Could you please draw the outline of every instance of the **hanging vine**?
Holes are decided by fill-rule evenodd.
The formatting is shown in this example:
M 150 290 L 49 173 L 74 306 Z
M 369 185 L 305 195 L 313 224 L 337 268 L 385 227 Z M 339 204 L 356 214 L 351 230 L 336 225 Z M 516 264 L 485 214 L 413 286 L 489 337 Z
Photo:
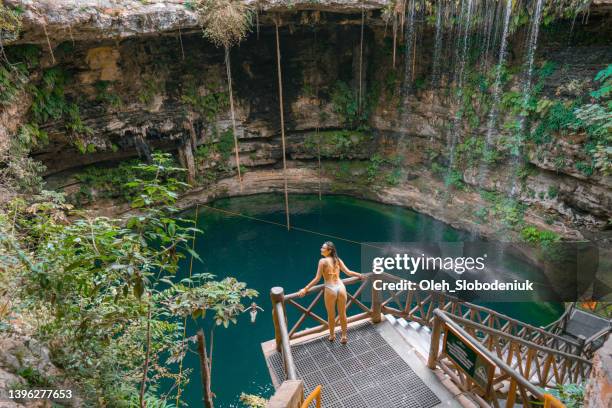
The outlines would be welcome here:
M 249 6 L 239 1 L 231 0 L 197 0 L 194 5 L 194 9 L 197 11 L 200 24 L 202 25 L 204 36 L 217 46 L 223 46 L 225 50 L 225 61 L 227 77 L 233 135 L 237 174 L 241 189 L 242 191 L 242 180 L 238 142 L 233 95 L 230 52 L 231 47 L 239 43 L 246 38 L 252 25 L 252 16 L 253 12 Z
M 317 37 L 317 31 L 315 27 L 314 32 L 314 43 L 312 49 L 312 57 L 314 62 L 314 66 L 316 75 L 315 78 L 315 98 L 319 107 L 319 114 L 317 118 L 315 132 L 315 136 L 317 140 L 317 147 L 318 169 L 318 196 L 320 201 L 322 199 L 321 178 L 321 135 L 319 131 L 320 127 L 320 123 L 321 117 L 322 112 L 320 111 L 319 92 L 318 68 Z
M 281 58 L 280 52 L 279 25 L 279 19 L 278 16 L 275 20 L 276 48 L 279 95 L 279 103 L 281 126 L 281 135 L 282 149 L 283 165 L 284 187 L 285 202 L 286 224 L 288 231 L 290 228 L 290 218 L 289 214 L 288 191 L 287 175 L 286 156 L 285 131 L 284 124 L 283 94 L 282 81 Z
M 363 74 L 363 50 L 364 34 L 365 14 L 365 10 L 364 5 L 362 0 L 361 5 L 361 20 L 360 41 L 360 45 L 359 68 L 359 84 L 358 105 L 358 109 L 361 114 L 362 111 L 362 96 L 363 78 L 362 80 Z

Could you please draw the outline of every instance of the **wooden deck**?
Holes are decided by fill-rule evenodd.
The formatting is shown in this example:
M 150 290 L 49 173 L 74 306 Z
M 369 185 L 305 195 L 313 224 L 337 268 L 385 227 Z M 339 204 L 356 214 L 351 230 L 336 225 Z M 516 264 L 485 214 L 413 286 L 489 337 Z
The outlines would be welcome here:
M 304 381 L 305 392 L 306 396 L 318 385 L 322 385 L 322 402 L 325 407 L 367 408 L 414 407 L 428 408 L 446 406 L 462 406 L 436 376 L 433 372 L 427 369 L 424 361 L 389 322 L 384 321 L 376 325 L 366 322 L 353 323 L 349 328 L 349 342 L 343 346 L 339 341 L 329 342 L 326 334 L 308 337 L 292 344 L 291 348 L 299 378 Z M 277 388 L 284 377 L 282 357 L 275 349 L 274 340 L 262 344 L 273 383 Z

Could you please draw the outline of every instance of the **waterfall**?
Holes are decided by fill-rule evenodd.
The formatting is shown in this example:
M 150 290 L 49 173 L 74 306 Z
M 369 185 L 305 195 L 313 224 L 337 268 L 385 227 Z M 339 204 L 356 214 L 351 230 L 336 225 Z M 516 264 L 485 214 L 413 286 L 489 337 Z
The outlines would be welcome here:
M 440 75 L 440 57 L 442 45 L 442 3 L 438 3 L 436 10 L 436 22 L 435 41 L 433 58 L 432 77 L 432 87 L 436 87 L 439 83 Z
M 523 92 L 523 105 L 525 107 L 531 96 L 531 90 L 533 73 L 533 69 L 539 32 L 543 0 L 537 0 L 528 39 L 527 58 L 524 80 L 522 88 Z M 521 115 L 521 124 L 520 129 L 523 130 L 524 125 L 525 115 Z
M 496 17 L 498 6 L 501 2 L 495 2 L 487 1 L 484 16 L 485 21 L 484 24 L 484 40 L 482 43 L 483 50 L 481 54 L 485 55 L 482 59 L 482 66 L 485 71 L 488 64 L 490 51 L 493 45 L 492 42 L 495 39 L 494 34 L 495 36 L 494 28 L 499 26 L 495 24 L 496 20 L 495 17 Z
M 509 26 L 510 18 L 512 11 L 512 0 L 506 0 L 506 7 L 504 17 L 504 21 L 500 47 L 498 63 L 496 67 L 496 71 L 493 92 L 493 102 L 489 113 L 486 138 L 486 149 L 488 150 L 492 144 L 493 132 L 497 121 L 498 109 L 500 101 L 501 87 L 501 78 L 503 67 L 505 63 Z
M 523 110 L 531 97 L 532 79 L 539 32 L 539 27 L 541 19 L 543 0 L 537 0 L 533 14 L 527 42 L 527 56 L 522 87 L 522 93 L 523 97 L 522 102 Z M 521 135 L 515 135 L 515 139 L 514 154 L 513 166 L 515 170 L 518 166 L 520 158 L 520 148 L 523 142 L 522 140 L 525 129 L 526 113 L 521 112 L 519 119 L 519 123 L 518 130 Z M 516 173 L 512 179 L 511 197 L 517 195 L 518 186 Z
M 412 79 L 413 75 L 414 44 L 415 34 L 415 7 L 416 0 L 409 0 L 408 21 L 405 28 L 405 67 L 403 92 L 405 96 L 410 93 L 412 89 L 413 83 Z
M 480 164 L 478 176 L 478 184 L 481 185 L 486 175 L 488 167 L 487 158 L 492 149 L 495 149 L 493 136 L 497 123 L 498 112 L 501 96 L 501 78 L 507 51 L 507 45 L 509 30 L 510 17 L 512 13 L 512 0 L 506 0 L 506 4 L 504 17 L 502 34 L 501 38 L 498 63 L 495 68 L 495 77 L 492 94 L 493 99 L 491 107 L 488 115 L 487 128 L 484 150 L 484 157 Z
M 470 29 L 473 7 L 473 0 L 464 0 L 462 4 L 461 19 L 459 29 L 460 36 L 459 41 L 460 48 L 457 49 L 457 59 L 459 63 L 459 67 L 456 71 L 455 84 L 457 91 L 456 104 L 462 103 L 463 91 L 463 79 L 465 71 L 465 66 L 469 49 L 469 39 Z M 447 175 L 447 180 L 450 176 L 454 165 L 455 148 L 459 137 L 459 132 L 462 125 L 462 114 L 456 113 L 452 124 L 449 154 L 449 161 Z
M 473 7 L 473 0 L 464 1 L 465 5 L 465 9 L 462 13 L 465 19 L 463 32 L 461 35 L 462 43 L 461 47 L 461 52 L 459 58 L 459 69 L 457 72 L 457 86 L 460 92 L 462 92 L 463 79 L 469 46 L 469 37 Z

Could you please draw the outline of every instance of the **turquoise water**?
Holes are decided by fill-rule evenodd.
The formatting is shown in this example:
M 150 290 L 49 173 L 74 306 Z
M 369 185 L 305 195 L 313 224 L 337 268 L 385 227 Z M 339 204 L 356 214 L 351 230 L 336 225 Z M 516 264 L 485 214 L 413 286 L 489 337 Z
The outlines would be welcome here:
M 197 239 L 196 248 L 204 263 L 194 263 L 194 273 L 209 272 L 220 277 L 233 276 L 260 292 L 257 302 L 266 310 L 259 313 L 256 324 L 251 324 L 247 312 L 240 317 L 237 324 L 225 329 L 221 327 L 214 328 L 212 390 L 216 394 L 215 403 L 217 407 L 241 407 L 239 396 L 241 392 L 261 395 L 267 398 L 273 391 L 260 344 L 274 337 L 270 308 L 269 291 L 272 286 L 282 286 L 287 294 L 299 290 L 315 275 L 321 243 L 330 238 L 312 233 L 294 230 L 289 231 L 283 226 L 230 215 L 219 210 L 234 212 L 281 224 L 285 222 L 284 203 L 282 195 L 260 195 L 220 200 L 212 204 L 217 210 L 200 207 L 198 225 L 205 233 Z M 456 241 L 469 238 L 467 234 L 452 228 L 427 216 L 406 209 L 340 196 L 326 196 L 320 202 L 317 196 L 290 196 L 291 220 L 293 226 L 358 242 L 399 242 Z M 536 325 L 546 324 L 559 316 L 563 306 L 549 303 L 500 303 L 486 305 L 503 313 Z M 201 406 L 200 380 L 197 354 L 188 353 L 184 367 L 194 369 L 182 399 L 192 407 Z M 360 270 L 360 246 L 356 243 L 331 238 L 336 244 L 340 256 L 351 270 Z M 198 324 L 190 320 L 188 328 L 190 335 L 195 333 Z M 184 263 L 180 274 L 188 275 L 188 264 Z M 296 320 L 289 315 L 290 324 Z M 522 266 L 516 262 L 516 269 Z

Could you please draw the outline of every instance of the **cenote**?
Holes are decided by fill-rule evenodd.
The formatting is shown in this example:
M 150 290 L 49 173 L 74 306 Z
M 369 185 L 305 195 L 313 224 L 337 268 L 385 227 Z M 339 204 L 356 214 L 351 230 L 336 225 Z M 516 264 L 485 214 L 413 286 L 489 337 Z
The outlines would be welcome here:
M 269 289 L 274 286 L 282 286 L 287 294 L 298 291 L 315 275 L 321 242 L 330 239 L 336 242 L 340 256 L 351 270 L 359 270 L 360 258 L 360 242 L 407 242 L 460 241 L 468 238 L 468 234 L 444 224 L 432 218 L 404 208 L 380 204 L 343 196 L 323 196 L 321 200 L 315 195 L 298 195 L 290 197 L 292 226 L 300 228 L 287 231 L 285 224 L 283 196 L 269 194 L 218 200 L 208 206 L 199 208 L 198 225 L 203 231 L 196 243 L 196 250 L 203 262 L 194 264 L 194 272 L 210 272 L 218 277 L 233 276 L 259 292 L 257 303 L 266 310 L 259 313 L 256 323 L 251 325 L 247 312 L 239 317 L 236 325 L 214 328 L 212 391 L 216 394 L 215 405 L 222 407 L 240 406 L 239 397 L 242 392 L 268 397 L 274 392 L 260 345 L 274 337 L 269 298 Z M 563 310 L 562 305 L 542 302 L 500 303 L 485 305 L 507 315 L 537 326 L 552 322 Z M 191 406 L 198 406 L 202 401 L 198 358 L 196 353 L 188 353 L 184 365 L 194 370 L 182 398 Z M 195 334 L 197 324 L 189 320 L 188 329 L 190 335 Z M 181 276 L 188 276 L 188 261 L 181 265 Z M 521 263 L 514 263 L 516 269 L 520 268 Z M 354 242 L 333 238 L 343 238 Z

